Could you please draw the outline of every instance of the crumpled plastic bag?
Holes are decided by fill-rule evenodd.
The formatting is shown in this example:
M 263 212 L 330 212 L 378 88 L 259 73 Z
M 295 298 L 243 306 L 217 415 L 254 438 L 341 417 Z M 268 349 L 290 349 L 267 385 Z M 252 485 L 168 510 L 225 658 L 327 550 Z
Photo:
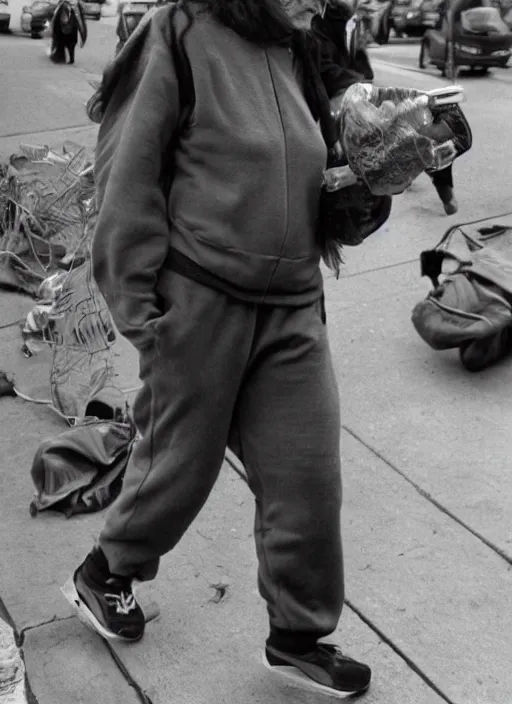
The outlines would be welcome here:
M 36 490 L 34 497 L 30 505 L 30 512 L 33 517 L 40 511 L 49 509 L 63 512 L 68 518 L 76 514 L 99 511 L 109 505 L 117 496 L 121 488 L 123 476 L 136 434 L 136 428 L 130 423 L 91 420 L 77 425 L 54 438 L 43 441 L 37 449 L 31 470 L 31 474 Z
M 346 92 L 339 109 L 340 143 L 355 178 L 363 181 L 374 195 L 396 195 L 403 192 L 422 172 L 438 170 L 449 165 L 458 154 L 453 141 L 447 138 L 450 133 L 440 133 L 439 127 L 435 125 L 432 107 L 434 102 L 427 93 L 413 89 L 391 88 L 377 88 L 368 84 L 357 83 L 351 86 Z

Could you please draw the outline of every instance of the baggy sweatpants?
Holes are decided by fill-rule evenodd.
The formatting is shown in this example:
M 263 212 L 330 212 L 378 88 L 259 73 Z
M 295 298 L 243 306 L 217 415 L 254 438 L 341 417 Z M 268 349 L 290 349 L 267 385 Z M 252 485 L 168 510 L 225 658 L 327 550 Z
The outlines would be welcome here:
M 152 324 L 154 344 L 140 356 L 140 376 L 143 386 L 134 404 L 134 418 L 142 437 L 131 454 L 120 496 L 110 508 L 100 542 L 112 573 L 148 580 L 156 576 L 160 557 L 175 547 L 206 501 L 220 472 L 226 446 L 232 448 L 245 466 L 256 504 L 255 537 L 259 565 L 258 587 L 267 604 L 271 627 L 309 633 L 322 637 L 336 630 L 344 598 L 343 568 L 340 523 L 341 494 L 339 397 L 320 302 L 300 308 L 246 303 L 172 272 L 164 273 L 160 286 L 166 312 Z

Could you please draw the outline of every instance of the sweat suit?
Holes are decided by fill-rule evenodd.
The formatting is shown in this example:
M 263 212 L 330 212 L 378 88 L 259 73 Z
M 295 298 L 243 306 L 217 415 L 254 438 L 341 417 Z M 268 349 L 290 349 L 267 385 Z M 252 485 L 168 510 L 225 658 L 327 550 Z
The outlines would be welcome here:
M 134 418 L 142 437 L 131 454 L 121 494 L 111 508 L 99 541 L 112 573 L 152 580 L 161 557 L 176 545 L 204 504 L 216 480 L 228 444 L 243 461 L 256 502 L 255 536 L 259 563 L 259 589 L 267 603 L 272 631 L 321 637 L 335 630 L 343 603 L 343 572 L 340 527 L 341 483 L 339 450 L 340 430 L 338 393 L 326 334 L 320 255 L 315 239 L 315 225 L 326 147 L 304 97 L 300 67 L 285 47 L 261 48 L 248 42 L 204 13 L 198 13 L 183 43 L 193 74 L 195 103 L 189 128 L 182 134 L 175 152 L 174 177 L 169 199 L 161 186 L 166 153 L 180 113 L 178 82 L 172 59 L 169 7 L 157 11 L 137 40 L 143 43 L 141 60 L 126 69 L 108 104 L 99 132 L 96 161 L 99 212 L 93 246 L 93 272 L 118 328 L 139 350 L 142 387 L 134 406 Z M 175 18 L 179 34 L 186 23 L 181 10 Z M 209 273 L 207 286 L 197 272 Z

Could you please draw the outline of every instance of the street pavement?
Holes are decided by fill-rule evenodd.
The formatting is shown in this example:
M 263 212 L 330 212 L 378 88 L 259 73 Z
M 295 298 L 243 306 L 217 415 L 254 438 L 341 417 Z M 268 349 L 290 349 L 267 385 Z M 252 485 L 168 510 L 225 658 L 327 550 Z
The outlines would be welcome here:
M 346 607 L 335 639 L 348 653 L 369 663 L 374 671 L 373 687 L 362 701 L 377 704 L 512 704 L 512 491 L 509 387 L 512 381 L 512 361 L 482 373 L 469 375 L 461 366 L 455 352 L 433 352 L 418 338 L 410 321 L 411 309 L 430 289 L 419 273 L 419 252 L 434 245 L 449 225 L 511 210 L 510 123 L 512 115 L 512 71 L 501 70 L 486 78 L 460 77 L 468 98 L 464 108 L 474 131 L 474 148 L 454 166 L 460 213 L 447 219 L 428 179 L 423 177 L 395 201 L 389 223 L 360 247 L 346 250 L 346 261 L 339 281 L 326 271 L 327 316 L 342 405 L 342 452 L 344 471 L 343 524 L 347 587 Z M 209 502 L 176 550 L 163 559 L 159 577 L 140 592 L 144 604 L 158 603 L 161 616 L 150 623 L 144 641 L 134 646 L 109 646 L 81 626 L 59 594 L 59 587 L 86 553 L 103 522 L 103 514 L 68 519 L 49 514 L 32 519 L 27 512 L 33 490 L 29 470 L 39 441 L 64 429 L 48 408 L 2 397 L 0 407 L 4 452 L 0 461 L 1 598 L 5 616 L 14 624 L 25 660 L 30 687 L 39 704 L 98 704 L 142 702 L 149 704 L 308 704 L 323 700 L 276 683 L 259 664 L 266 631 L 266 611 L 257 594 L 251 494 L 241 477 L 226 463 Z M 99 73 L 116 45 L 113 19 L 89 24 L 90 38 L 73 67 L 51 65 L 45 53 L 48 39 L 37 42 L 21 36 L 0 36 L 0 133 L 0 160 L 15 151 L 20 142 L 58 146 L 67 138 L 92 146 L 97 128 L 87 123 L 83 106 L 92 91 L 88 81 Z M 3 370 L 16 375 L 20 389 L 41 399 L 48 395 L 48 356 L 22 357 L 19 329 L 1 327 L 22 318 L 31 307 L 31 300 L 4 292 L 0 314 L 0 345 Z M 436 71 L 417 71 L 418 42 L 394 42 L 371 50 L 379 84 L 434 88 L 446 83 Z M 120 387 L 137 384 L 137 360 L 131 347 L 119 345 Z M 226 587 L 223 599 L 216 598 L 219 583 Z

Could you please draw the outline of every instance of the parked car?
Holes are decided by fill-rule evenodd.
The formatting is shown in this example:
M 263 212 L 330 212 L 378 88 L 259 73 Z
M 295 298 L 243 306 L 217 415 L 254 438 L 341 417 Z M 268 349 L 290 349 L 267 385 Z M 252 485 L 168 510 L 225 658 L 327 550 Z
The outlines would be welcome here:
M 42 38 L 43 33 L 51 21 L 53 14 L 58 3 L 58 0 L 34 0 L 31 4 L 23 7 L 21 19 L 21 28 L 23 32 L 30 34 L 33 39 L 38 39 Z
M 423 35 L 426 29 L 423 23 L 422 8 L 423 0 L 394 0 L 390 12 L 390 27 L 394 29 L 396 35 L 399 37 L 406 35 L 410 37 L 419 37 Z
M 8 0 L 0 0 L 0 32 L 8 32 L 10 24 L 11 14 L 10 13 Z
M 459 8 L 459 12 L 454 7 L 453 32 L 454 64 L 456 68 L 463 66 L 475 70 L 486 72 L 491 67 L 505 67 L 511 56 L 512 34 L 501 18 L 499 10 L 495 8 L 474 8 L 467 11 L 460 11 L 467 0 L 463 0 L 456 3 Z M 420 49 L 419 62 L 420 68 L 425 68 L 430 65 L 434 65 L 444 73 L 447 67 L 448 59 L 449 26 L 447 20 L 443 17 L 440 28 L 428 30 L 423 38 Z
M 100 0 L 88 1 L 82 0 L 85 18 L 96 20 L 101 20 L 101 14 L 102 6 L 105 2 L 105 0 Z

